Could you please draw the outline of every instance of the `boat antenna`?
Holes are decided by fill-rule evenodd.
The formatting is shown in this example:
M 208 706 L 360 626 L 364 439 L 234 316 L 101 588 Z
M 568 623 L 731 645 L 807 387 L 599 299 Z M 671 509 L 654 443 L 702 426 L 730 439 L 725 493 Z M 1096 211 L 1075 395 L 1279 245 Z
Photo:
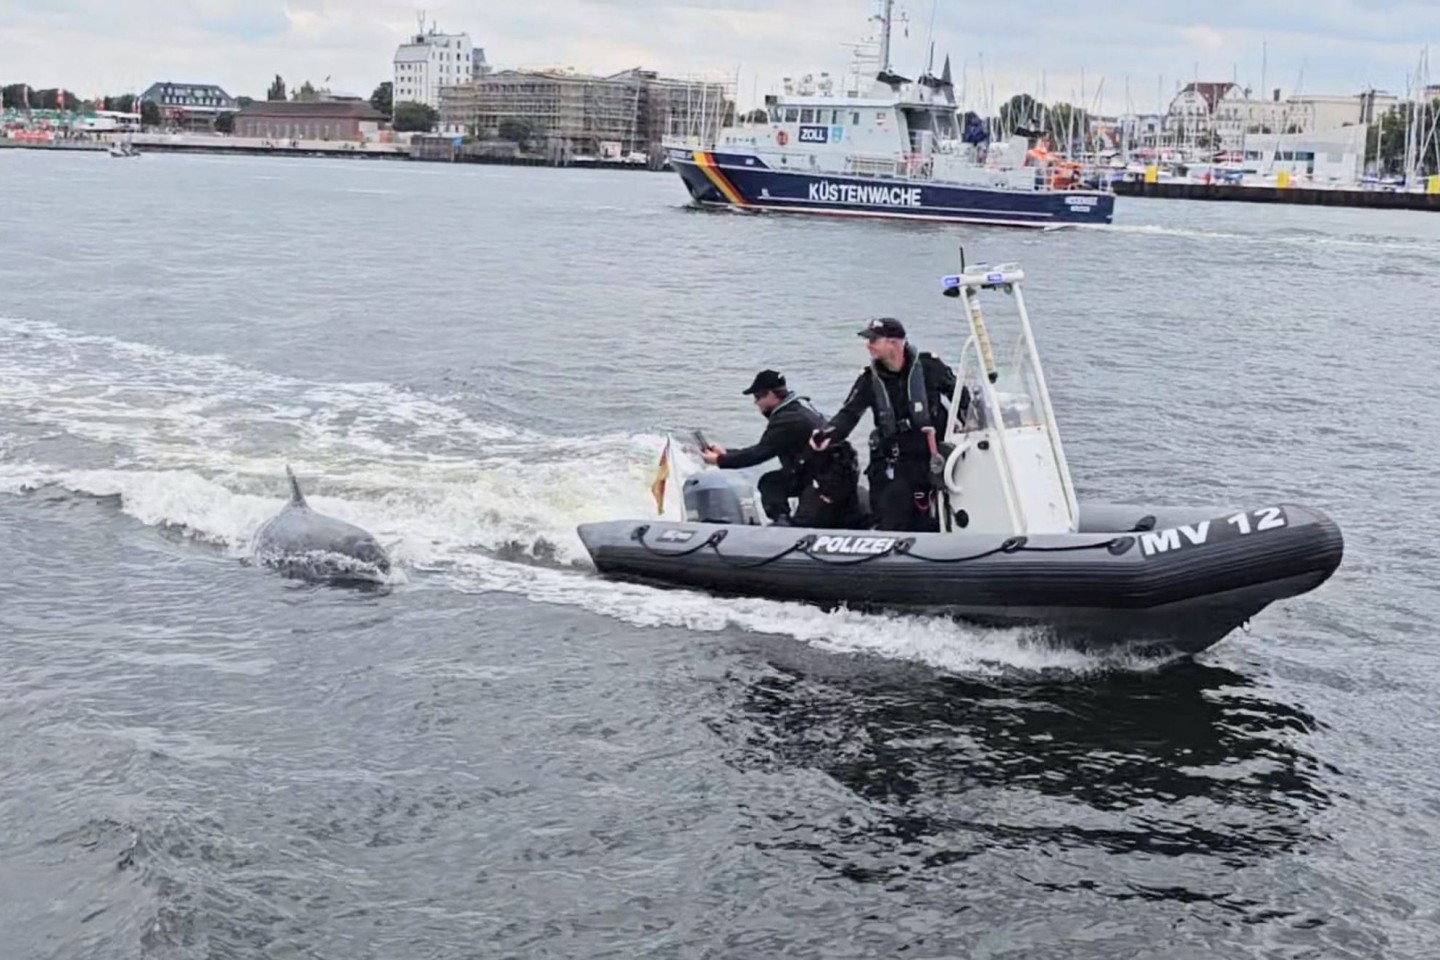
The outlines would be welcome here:
M 947 297 L 956 298 L 960 297 L 962 292 L 961 287 L 961 280 L 966 270 L 963 244 L 959 246 L 960 260 L 960 271 L 958 276 L 945 278 L 942 294 Z M 949 282 L 953 280 L 953 285 Z
M 882 0 L 881 7 L 882 11 L 880 15 L 881 27 L 881 33 L 879 55 L 881 74 L 889 74 L 891 67 L 890 58 L 890 52 L 893 0 Z
M 927 31 L 927 40 L 929 47 L 929 61 L 927 65 L 927 73 L 933 75 L 934 37 L 934 26 L 936 14 L 936 9 L 938 5 L 938 0 L 932 0 L 932 11 L 930 20 Z

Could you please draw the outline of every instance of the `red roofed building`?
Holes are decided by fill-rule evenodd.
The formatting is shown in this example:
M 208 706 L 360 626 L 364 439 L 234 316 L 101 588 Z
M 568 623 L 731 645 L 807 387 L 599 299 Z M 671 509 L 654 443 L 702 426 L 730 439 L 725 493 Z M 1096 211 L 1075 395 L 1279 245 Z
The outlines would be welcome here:
M 339 140 L 355 141 L 374 138 L 385 118 L 367 102 L 355 100 L 320 100 L 316 101 L 257 101 L 234 115 L 234 136 L 270 139 Z

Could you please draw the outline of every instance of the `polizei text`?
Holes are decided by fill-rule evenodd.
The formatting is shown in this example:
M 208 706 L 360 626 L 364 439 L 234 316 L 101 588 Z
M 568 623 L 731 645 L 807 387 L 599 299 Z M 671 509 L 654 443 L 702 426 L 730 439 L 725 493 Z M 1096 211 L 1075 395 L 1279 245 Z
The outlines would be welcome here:
M 811 548 L 811 552 L 846 555 L 872 555 L 885 553 L 893 549 L 896 542 L 895 538 L 883 537 L 851 536 L 834 536 L 826 535 L 817 537 Z

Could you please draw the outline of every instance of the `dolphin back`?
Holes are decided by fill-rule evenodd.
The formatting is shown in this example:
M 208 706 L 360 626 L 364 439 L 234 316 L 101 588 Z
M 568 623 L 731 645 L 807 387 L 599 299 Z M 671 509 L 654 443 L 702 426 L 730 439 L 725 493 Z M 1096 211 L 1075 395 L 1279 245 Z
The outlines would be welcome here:
M 289 464 L 286 464 L 286 473 L 289 480 L 291 491 L 291 497 L 290 504 L 303 507 L 308 505 L 307 504 L 297 479 L 294 474 Z
M 341 580 L 384 580 L 390 570 L 390 561 L 387 554 L 370 533 L 351 523 L 316 512 L 308 506 L 292 472 L 287 468 L 293 496 L 276 516 L 265 522 L 257 531 L 252 542 L 252 553 L 255 560 L 291 576 L 314 581 Z

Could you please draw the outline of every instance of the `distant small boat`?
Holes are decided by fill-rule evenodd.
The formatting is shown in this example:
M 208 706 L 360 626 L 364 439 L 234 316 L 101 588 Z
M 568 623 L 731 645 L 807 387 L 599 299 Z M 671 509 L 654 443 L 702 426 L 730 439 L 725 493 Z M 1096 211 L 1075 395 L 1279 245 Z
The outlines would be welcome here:
M 141 154 L 134 148 L 133 144 L 127 141 L 114 141 L 110 144 L 109 151 L 110 157 L 137 157 Z

